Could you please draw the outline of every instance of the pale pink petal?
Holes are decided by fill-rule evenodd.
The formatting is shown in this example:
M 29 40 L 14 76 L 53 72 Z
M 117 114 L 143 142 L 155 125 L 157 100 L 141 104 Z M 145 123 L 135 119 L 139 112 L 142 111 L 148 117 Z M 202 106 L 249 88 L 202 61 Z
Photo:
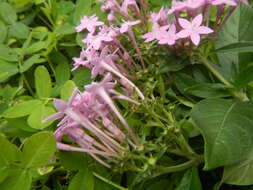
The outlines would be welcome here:
M 191 35 L 190 31 L 188 30 L 181 30 L 180 32 L 175 35 L 179 38 L 185 38 Z
M 198 33 L 201 34 L 208 34 L 213 32 L 213 30 L 208 27 L 204 26 L 200 26 L 199 28 L 198 26 Z
M 120 29 L 120 33 L 124 33 L 128 31 L 128 25 L 127 24 L 123 24 Z
M 174 24 L 171 24 L 171 25 L 169 29 L 169 33 L 174 33 L 172 34 L 176 33 L 176 28 Z
M 188 29 L 192 27 L 192 25 L 188 20 L 181 18 L 178 19 L 178 20 L 181 27 L 185 29 Z
M 200 26 L 203 20 L 203 16 L 204 15 L 200 14 L 198 15 L 193 19 L 192 24 L 195 26 Z
M 200 40 L 200 35 L 197 33 L 192 33 L 190 36 L 191 40 L 193 43 L 193 44 L 197 46 L 199 44 Z

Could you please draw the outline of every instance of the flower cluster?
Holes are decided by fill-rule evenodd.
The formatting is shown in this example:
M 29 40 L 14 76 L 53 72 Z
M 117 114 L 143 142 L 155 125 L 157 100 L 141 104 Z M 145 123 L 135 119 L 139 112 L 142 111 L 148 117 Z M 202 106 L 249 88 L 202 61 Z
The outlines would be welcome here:
M 60 99 L 55 99 L 54 102 L 55 107 L 58 111 L 57 113 L 49 117 L 44 121 L 62 119 L 58 124 L 58 128 L 55 132 L 55 136 L 57 140 L 57 147 L 62 150 L 84 152 L 89 154 L 100 163 L 108 167 L 111 166 L 102 159 L 105 158 L 120 158 L 124 153 L 125 147 L 120 144 L 127 142 L 132 146 L 136 146 L 138 142 L 136 135 L 128 125 L 124 118 L 114 104 L 112 99 L 122 99 L 137 104 L 137 102 L 113 89 L 117 83 L 113 82 L 112 76 L 108 73 L 101 82 L 94 82 L 85 86 L 85 90 L 82 94 L 76 88 L 68 103 Z M 67 136 L 79 147 L 70 145 L 62 143 L 62 138 L 65 134 Z
M 117 158 L 122 157 L 128 147 L 135 147 L 139 144 L 137 136 L 128 124 L 115 105 L 113 100 L 117 99 L 121 99 L 138 105 L 139 103 L 130 97 L 135 91 L 141 99 L 144 99 L 144 95 L 134 83 L 127 78 L 128 74 L 127 69 L 131 69 L 135 63 L 125 48 L 117 38 L 120 35 L 127 34 L 133 43 L 142 64 L 144 64 L 140 51 L 137 45 L 132 27 L 139 24 L 140 20 L 134 21 L 125 21 L 120 24 L 120 27 L 108 26 L 99 20 L 96 15 L 82 17 L 80 24 L 76 28 L 76 32 L 87 32 L 86 37 L 81 41 L 88 47 L 82 50 L 79 57 L 73 58 L 74 64 L 73 71 L 82 66 L 89 68 L 91 71 L 91 77 L 95 78 L 99 75 L 103 75 L 103 80 L 99 82 L 94 82 L 84 87 L 85 91 L 81 92 L 76 89 L 68 102 L 58 99 L 54 99 L 54 104 L 58 112 L 45 120 L 50 120 L 63 119 L 58 123 L 58 127 L 55 132 L 55 136 L 57 140 L 57 146 L 60 150 L 86 152 L 96 160 L 107 167 L 112 166 L 107 162 Z M 125 1 L 119 6 L 116 1 L 107 0 L 102 8 L 106 11 L 110 10 L 111 14 L 118 13 L 128 18 L 129 16 L 128 10 L 130 9 L 139 12 L 137 4 L 132 0 Z M 70 145 L 63 142 L 63 136 L 67 136 L 75 145 Z M 121 88 L 124 93 L 120 93 L 114 89 L 117 84 Z M 126 70 L 122 65 L 122 59 L 126 64 Z
M 216 22 L 216 26 L 221 23 L 225 13 L 226 13 L 225 6 L 230 6 L 232 11 L 240 2 L 240 0 L 194 0 L 178 1 L 172 0 L 172 8 L 168 9 L 161 8 L 158 13 L 151 13 L 149 21 L 152 25 L 152 31 L 143 35 L 145 42 L 149 42 L 155 40 L 160 44 L 165 44 L 171 46 L 181 46 L 187 43 L 191 43 L 198 46 L 203 35 L 209 34 L 215 31 L 209 27 L 209 13 L 211 7 L 214 6 L 217 8 Z M 173 18 L 171 23 L 168 22 L 168 18 L 170 16 Z M 246 0 L 244 0 L 243 3 L 248 4 Z M 229 10 L 228 13 L 229 16 Z

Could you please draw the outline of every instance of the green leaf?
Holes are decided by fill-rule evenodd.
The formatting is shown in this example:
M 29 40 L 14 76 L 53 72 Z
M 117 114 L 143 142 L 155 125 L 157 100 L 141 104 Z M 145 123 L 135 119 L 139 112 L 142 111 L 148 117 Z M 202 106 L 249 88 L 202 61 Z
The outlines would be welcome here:
M 87 84 L 91 83 L 92 79 L 91 78 L 90 70 L 85 68 L 82 68 L 78 69 L 79 70 L 73 72 L 74 77 L 73 77 L 72 81 L 73 80 L 78 87 L 82 87 Z
M 91 172 L 90 172 L 87 167 L 85 170 L 80 170 L 74 177 L 70 182 L 70 184 L 68 188 L 68 190 L 78 190 L 76 189 L 85 190 L 93 190 L 94 188 L 94 178 Z
M 21 153 L 19 149 L 13 144 L 8 141 L 4 136 L 0 134 L 0 165 L 0 169 L 5 166 L 7 166 L 13 162 L 19 160 L 21 155 L 20 155 Z
M 59 157 L 61 165 L 67 169 L 76 171 L 80 169 L 80 165 L 82 168 L 86 168 L 88 163 L 87 162 L 86 155 L 84 153 L 76 152 L 71 152 L 61 151 L 59 155 Z
M 36 106 L 38 106 L 42 104 L 42 102 L 38 100 L 28 100 L 30 101 L 25 101 L 15 105 L 7 109 L 3 114 L 4 117 L 9 118 L 16 118 L 25 116 L 31 114 Z
M 27 123 L 27 119 L 26 117 L 23 117 L 19 118 L 11 118 L 5 119 L 8 121 L 8 125 L 13 126 L 16 128 L 29 132 L 35 132 L 36 130 L 31 128 Z
M 248 52 L 252 52 L 253 50 L 253 42 L 249 41 L 250 42 L 245 41 L 247 42 L 242 42 L 232 43 L 228 45 L 221 47 L 215 50 L 216 53 L 231 53 L 238 52 L 236 53 Z
M 235 78 L 234 85 L 238 87 L 242 87 L 246 85 L 250 82 L 253 81 L 253 74 L 252 76 L 253 70 L 253 65 L 251 65 L 247 67 L 240 72 Z
M 0 20 L 0 43 L 3 43 L 5 40 L 7 36 L 7 28 L 4 23 Z
M 81 17 L 85 15 L 89 15 L 91 13 L 91 9 L 93 0 L 77 0 L 76 5 L 76 7 L 73 18 L 74 24 L 79 24 L 80 22 Z
M 30 30 L 29 32 L 29 27 L 28 27 L 24 24 L 21 22 L 16 22 L 12 24 L 10 28 L 10 36 L 20 39 L 24 39 L 28 38 L 28 37 Z
M 0 18 L 7 24 L 12 24 L 17 20 L 17 16 L 14 8 L 11 7 L 10 4 L 9 4 L 5 2 L 1 2 L 0 5 Z
M 224 183 L 235 185 L 252 185 L 253 183 L 253 154 L 251 153 L 245 160 L 241 161 L 240 162 L 230 166 L 227 166 L 224 168 L 223 177 L 222 179 Z
M 14 3 L 15 8 L 19 8 L 24 6 L 27 5 L 27 4 L 32 2 L 34 0 L 8 0 L 13 3 Z
M 60 94 L 61 94 L 61 99 L 66 100 L 64 101 L 68 101 L 68 100 L 73 93 L 74 88 L 76 88 L 76 87 L 75 83 L 71 80 L 68 81 L 62 86 Z
M 39 167 L 44 165 L 48 163 L 51 158 L 56 150 L 56 143 L 54 135 L 50 132 L 41 132 L 33 135 L 27 139 L 25 140 L 23 148 L 22 161 L 22 165 L 27 168 L 34 167 Z
M 62 2 L 57 2 L 56 5 L 57 13 L 61 15 L 64 15 L 70 13 L 74 10 L 75 6 L 75 4 L 73 2 L 69 1 L 60 1 Z
M 0 82 L 2 82 L 6 81 L 10 77 L 18 73 L 18 68 L 17 64 L 13 63 L 11 63 L 4 61 L 0 60 L 0 73 L 1 71 L 0 78 Z
M 64 23 L 64 24 L 57 27 L 54 32 L 58 34 L 65 35 L 72 34 L 76 32 L 75 30 L 75 26 L 74 26 L 69 23 Z
M 7 177 L 7 178 L 4 182 L 0 184 L 1 188 L 1 190 L 30 190 L 32 181 L 32 176 L 29 170 L 16 169 L 15 172 L 13 171 L 11 176 Z
M 43 49 L 46 49 L 47 47 L 47 43 L 44 41 L 39 41 L 37 42 L 36 42 L 31 45 L 25 49 L 23 51 L 23 55 L 27 55 L 36 53 Z
M 0 185 L 9 175 L 9 171 L 7 167 L 3 167 L 2 169 L 0 166 Z
M 63 85 L 68 79 L 69 81 L 70 75 L 70 71 L 69 64 L 67 63 L 61 63 L 57 65 L 56 69 L 55 78 L 56 76 L 56 81 L 59 85 Z
M 199 178 L 198 171 L 196 167 L 192 167 L 194 168 L 189 169 L 185 172 L 183 177 L 176 189 L 177 190 L 202 190 L 202 186 Z
M 34 64 L 36 64 L 40 63 L 45 62 L 45 59 L 41 58 L 40 59 L 40 55 L 36 54 L 32 56 L 26 60 L 24 62 L 20 67 L 20 73 L 22 73 L 26 71 L 31 68 Z
M 175 83 L 180 92 L 185 95 L 186 94 L 195 96 L 203 98 L 211 98 L 224 97 L 229 96 L 229 94 L 225 89 L 223 85 L 218 83 L 205 83 L 201 82 L 201 83 L 194 80 L 191 76 L 182 73 L 175 75 Z
M 249 31 L 253 31 L 253 9 L 243 4 L 241 4 L 237 6 L 237 7 L 230 17 L 229 17 L 218 36 L 216 43 L 216 49 L 217 49 L 241 42 L 251 42 L 253 41 L 253 37 Z M 236 53 L 217 53 L 219 59 L 220 67 L 217 67 L 226 79 L 231 80 L 233 79 L 235 71 L 238 71 L 242 69 L 247 63 L 248 62 L 244 60 L 247 54 L 243 53 L 245 54 L 234 52 Z
M 18 60 L 18 56 L 16 52 L 12 49 L 7 47 L 4 45 L 0 44 L 0 59 L 5 60 L 3 61 L 13 62 L 17 62 Z
M 27 121 L 30 126 L 31 127 L 35 129 L 42 129 L 46 127 L 47 127 L 53 123 L 53 121 L 49 121 L 44 123 L 42 123 L 42 120 L 46 119 L 49 116 L 55 113 L 55 111 L 52 107 L 48 107 L 44 105 L 40 105 L 35 108 L 34 109 L 31 115 L 29 116 Z
M 42 66 L 38 66 L 35 71 L 35 75 L 34 73 L 35 79 L 35 84 L 36 92 L 39 98 L 46 98 L 50 97 L 51 93 L 52 86 L 51 83 L 51 79 L 49 74 L 46 68 L 47 67 Z
M 200 102 L 193 107 L 191 114 L 193 120 L 200 129 L 205 141 L 205 151 L 204 153 L 205 165 L 204 169 L 211 169 L 222 166 L 233 164 L 247 157 L 252 149 L 253 145 L 253 102 L 239 102 L 230 100 L 220 99 L 208 99 Z

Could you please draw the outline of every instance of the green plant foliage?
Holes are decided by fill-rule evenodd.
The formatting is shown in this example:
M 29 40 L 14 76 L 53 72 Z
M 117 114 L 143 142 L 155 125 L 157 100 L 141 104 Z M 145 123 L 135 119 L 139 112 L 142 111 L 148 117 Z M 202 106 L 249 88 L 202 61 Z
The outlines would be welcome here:
M 253 117 L 253 103 L 233 101 L 222 99 L 210 99 L 208 100 L 204 100 L 195 105 L 191 113 L 192 119 L 200 129 L 204 137 L 205 141 L 205 169 L 208 170 L 221 166 L 233 164 L 247 157 L 252 149 L 253 137 L 252 139 L 253 125 L 252 119 Z

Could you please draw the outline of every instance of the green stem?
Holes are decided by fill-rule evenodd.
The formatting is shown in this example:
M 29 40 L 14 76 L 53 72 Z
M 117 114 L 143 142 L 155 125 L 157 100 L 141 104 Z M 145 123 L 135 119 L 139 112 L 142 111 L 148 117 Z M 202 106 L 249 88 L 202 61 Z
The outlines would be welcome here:
M 35 94 L 32 89 L 30 85 L 29 84 L 29 83 L 26 78 L 24 74 L 22 73 L 21 75 L 25 84 L 26 85 L 28 90 L 33 97 Z
M 207 59 L 203 57 L 202 58 L 202 62 L 205 67 L 215 76 L 224 84 L 228 87 L 232 87 L 231 83 L 230 83 L 216 70 L 210 65 L 212 64 L 209 64 Z
M 120 190 L 128 190 L 128 188 L 125 188 L 107 179 L 103 177 L 95 172 L 93 172 L 93 175 L 104 182 Z
M 152 177 L 156 177 L 160 175 L 166 174 L 167 173 L 171 173 L 181 171 L 189 168 L 197 164 L 197 162 L 198 164 L 197 159 L 194 159 L 190 160 L 186 162 L 175 166 L 167 167 L 163 167 L 159 166 L 161 167 L 158 166 L 157 168 L 158 172 L 153 175 Z

